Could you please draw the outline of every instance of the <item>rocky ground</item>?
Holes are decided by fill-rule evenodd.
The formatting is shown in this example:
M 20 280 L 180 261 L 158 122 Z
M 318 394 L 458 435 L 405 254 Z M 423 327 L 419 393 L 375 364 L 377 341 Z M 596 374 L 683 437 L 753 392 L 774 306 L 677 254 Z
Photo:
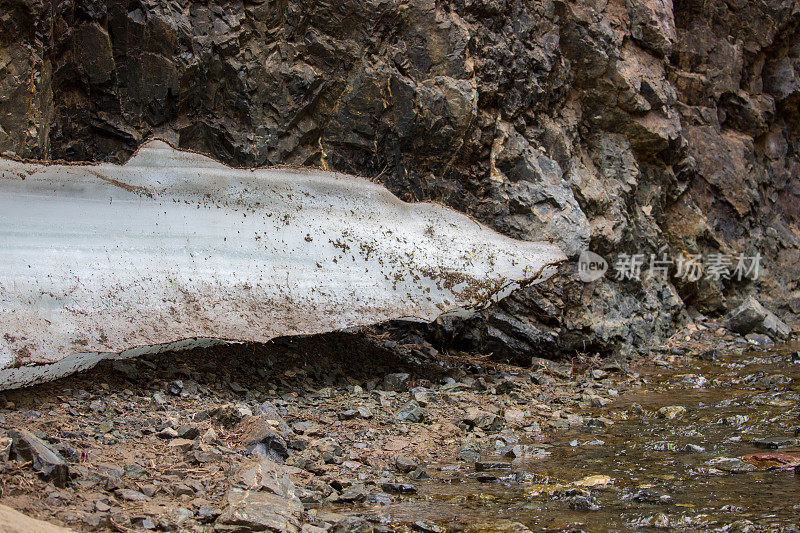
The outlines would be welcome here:
M 426 342 L 398 343 L 374 332 L 348 333 L 279 341 L 264 345 L 239 345 L 117 361 L 59 381 L 5 394 L 0 401 L 0 502 L 29 515 L 81 531 L 367 531 L 527 531 L 526 526 L 481 507 L 483 526 L 466 512 L 491 487 L 506 493 L 521 489 L 561 500 L 567 512 L 590 513 L 600 507 L 595 491 L 613 483 L 609 461 L 590 472 L 576 468 L 568 486 L 530 466 L 556 452 L 555 442 L 594 445 L 612 437 L 602 436 L 631 414 L 665 420 L 682 417 L 687 409 L 662 398 L 651 405 L 614 406 L 656 384 L 639 373 L 640 366 L 662 369 L 714 357 L 723 351 L 741 353 L 753 346 L 772 344 L 768 336 L 754 332 L 743 338 L 712 322 L 698 322 L 659 347 L 636 349 L 607 360 L 584 356 L 561 362 L 534 359 L 532 368 L 510 367 L 472 356 L 440 354 Z M 435 505 L 430 487 L 461 485 L 464 512 L 438 516 L 413 505 Z M 789 376 L 772 380 L 783 394 L 791 393 L 788 412 L 796 418 L 798 395 Z M 670 519 L 651 512 L 644 526 L 668 526 Z M 787 426 L 783 445 L 795 445 Z M 691 385 L 705 386 L 699 374 Z

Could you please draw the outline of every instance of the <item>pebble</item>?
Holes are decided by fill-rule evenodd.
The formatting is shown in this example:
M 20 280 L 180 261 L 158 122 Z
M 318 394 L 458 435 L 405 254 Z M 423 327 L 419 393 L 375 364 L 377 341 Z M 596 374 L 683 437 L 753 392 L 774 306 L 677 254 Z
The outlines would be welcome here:
M 420 466 L 418 462 L 404 455 L 398 455 L 393 458 L 392 462 L 396 470 L 404 474 L 410 473 L 415 470 Z
M 26 429 L 12 429 L 8 435 L 12 440 L 11 454 L 32 463 L 33 468 L 46 480 L 50 481 L 57 487 L 65 487 L 69 480 L 69 466 L 66 460 L 50 445 Z
M 682 417 L 686 412 L 686 408 L 682 406 L 675 405 L 673 406 L 666 406 L 659 409 L 657 413 L 660 418 L 669 419 L 674 419 Z
M 397 421 L 401 422 L 418 423 L 423 421 L 426 416 L 426 412 L 415 400 L 411 400 L 400 408 L 395 414 L 394 417 Z
M 413 484 L 405 483 L 384 483 L 380 486 L 382 490 L 388 493 L 405 494 L 417 494 L 417 488 Z

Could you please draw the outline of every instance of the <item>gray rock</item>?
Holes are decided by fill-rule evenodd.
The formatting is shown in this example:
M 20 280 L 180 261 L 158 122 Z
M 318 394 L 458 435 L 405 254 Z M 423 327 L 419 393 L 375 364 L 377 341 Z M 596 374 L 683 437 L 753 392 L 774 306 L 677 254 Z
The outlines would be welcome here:
M 727 328 L 737 333 L 744 335 L 753 332 L 765 334 L 777 339 L 786 339 L 791 333 L 791 328 L 771 312 L 762 306 L 756 299 L 751 296 L 746 299 L 742 304 L 729 314 L 726 320 L 725 324 Z
M 476 472 L 481 472 L 499 470 L 510 470 L 512 466 L 511 463 L 506 462 L 494 461 L 478 461 L 474 464 Z
M 354 516 L 349 516 L 335 523 L 328 531 L 328 533 L 373 533 L 374 529 L 372 525 L 368 521 L 363 518 Z
M 188 424 L 179 427 L 176 431 L 177 437 L 190 440 L 194 440 L 200 436 L 199 430 L 197 426 L 193 424 Z
M 787 437 L 777 436 L 775 437 L 767 437 L 753 440 L 752 445 L 758 448 L 767 449 L 777 449 L 797 445 L 798 441 L 796 437 Z
M 238 423 L 235 430 L 240 434 L 240 442 L 246 449 L 248 453 L 269 458 L 281 464 L 290 456 L 290 452 L 283 436 L 276 430 L 274 422 L 270 421 L 264 414 L 256 416 L 247 416 Z
M 469 442 L 458 449 L 457 456 L 463 461 L 470 463 L 474 463 L 480 460 L 480 449 L 477 444 L 473 442 Z
M 214 411 L 213 416 L 223 427 L 230 428 L 236 425 L 245 418 L 253 415 L 252 410 L 244 404 L 226 404 L 219 407 Z
M 461 422 L 469 428 L 478 428 L 487 431 L 498 431 L 502 429 L 505 423 L 503 417 L 472 407 L 467 409 L 467 412 Z
M 394 417 L 397 421 L 402 422 L 418 423 L 423 421 L 427 415 L 426 411 L 414 400 L 411 401 L 402 406 L 395 414 Z
M 596 511 L 600 509 L 600 505 L 598 505 L 594 498 L 589 497 L 580 495 L 576 495 L 569 499 L 569 505 L 571 509 L 578 511 Z
M 625 3 L 631 23 L 631 36 L 643 46 L 658 53 L 662 56 L 667 56 L 672 50 L 673 44 L 677 37 L 673 12 L 673 0 L 626 0 Z
M 117 496 L 121 499 L 127 501 L 135 502 L 140 501 L 148 501 L 150 498 L 141 492 L 135 490 L 129 489 L 121 489 L 116 491 Z
M 14 429 L 9 431 L 9 436 L 13 442 L 11 450 L 12 456 L 19 459 L 32 462 L 33 468 L 45 479 L 52 482 L 56 487 L 65 487 L 69 481 L 69 467 L 67 461 L 54 449 L 48 444 L 34 435 L 30 431 L 23 429 Z
M 439 395 L 434 391 L 428 388 L 422 387 L 416 387 L 411 390 L 413 399 L 419 403 L 420 405 L 424 407 L 432 403 L 437 403 L 439 400 Z
M 410 377 L 409 373 L 393 373 L 385 376 L 383 383 L 383 388 L 388 391 L 401 392 L 409 391 Z
M 268 420 L 275 423 L 278 430 L 284 435 L 289 433 L 292 431 L 290 427 L 278 410 L 278 408 L 272 403 L 268 401 L 265 401 L 259 405 L 255 411 L 255 414 L 264 416 Z
M 230 486 L 249 491 L 266 491 L 290 500 L 296 499 L 296 490 L 295 486 L 284 469 L 272 460 L 265 457 L 260 457 L 245 461 L 230 478 Z
M 417 488 L 413 484 L 405 483 L 387 483 L 389 482 L 381 484 L 381 489 L 386 492 L 392 494 L 413 494 L 417 493 Z
M 400 472 L 405 474 L 416 470 L 419 466 L 418 462 L 404 455 L 398 455 L 393 458 L 392 462 L 395 468 Z
M 231 489 L 227 497 L 228 501 L 222 512 L 215 522 L 215 529 L 225 531 L 271 531 L 275 532 L 300 533 L 300 519 L 304 513 L 303 505 L 298 501 L 286 498 L 267 492 L 254 492 Z

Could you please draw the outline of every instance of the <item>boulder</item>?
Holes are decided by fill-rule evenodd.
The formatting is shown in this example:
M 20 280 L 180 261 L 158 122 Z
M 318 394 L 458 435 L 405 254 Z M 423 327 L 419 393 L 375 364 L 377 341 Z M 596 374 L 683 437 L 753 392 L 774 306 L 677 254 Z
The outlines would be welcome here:
M 729 314 L 725 322 L 725 326 L 729 329 L 737 333 L 744 335 L 754 332 L 768 335 L 775 339 L 787 339 L 791 333 L 791 328 L 773 313 L 761 305 L 754 297 L 750 296 L 738 307 Z

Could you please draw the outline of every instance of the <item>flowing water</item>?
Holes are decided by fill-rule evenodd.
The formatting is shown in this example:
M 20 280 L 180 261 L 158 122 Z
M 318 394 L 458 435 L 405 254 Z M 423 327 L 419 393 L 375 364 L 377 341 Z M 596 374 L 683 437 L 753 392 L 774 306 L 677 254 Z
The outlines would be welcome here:
M 785 530 L 800 522 L 800 476 L 791 464 L 800 454 L 795 432 L 800 425 L 800 365 L 796 345 L 785 345 L 767 350 L 721 354 L 715 361 L 687 360 L 671 367 L 655 366 L 640 369 L 645 386 L 592 413 L 615 420 L 609 427 L 556 432 L 545 456 L 486 473 L 463 465 L 440 465 L 431 468 L 432 480 L 417 484 L 420 493 L 403 501 L 372 509 L 393 524 L 404 523 L 419 531 L 441 531 L 465 528 L 481 531 L 525 531 L 516 522 L 536 531 L 714 530 L 751 531 L 764 529 Z M 665 406 L 682 406 L 686 411 L 675 418 L 660 417 L 657 410 Z M 576 486 L 574 481 L 596 475 L 583 483 L 595 486 Z M 772 454 L 758 458 L 738 459 L 756 454 Z

